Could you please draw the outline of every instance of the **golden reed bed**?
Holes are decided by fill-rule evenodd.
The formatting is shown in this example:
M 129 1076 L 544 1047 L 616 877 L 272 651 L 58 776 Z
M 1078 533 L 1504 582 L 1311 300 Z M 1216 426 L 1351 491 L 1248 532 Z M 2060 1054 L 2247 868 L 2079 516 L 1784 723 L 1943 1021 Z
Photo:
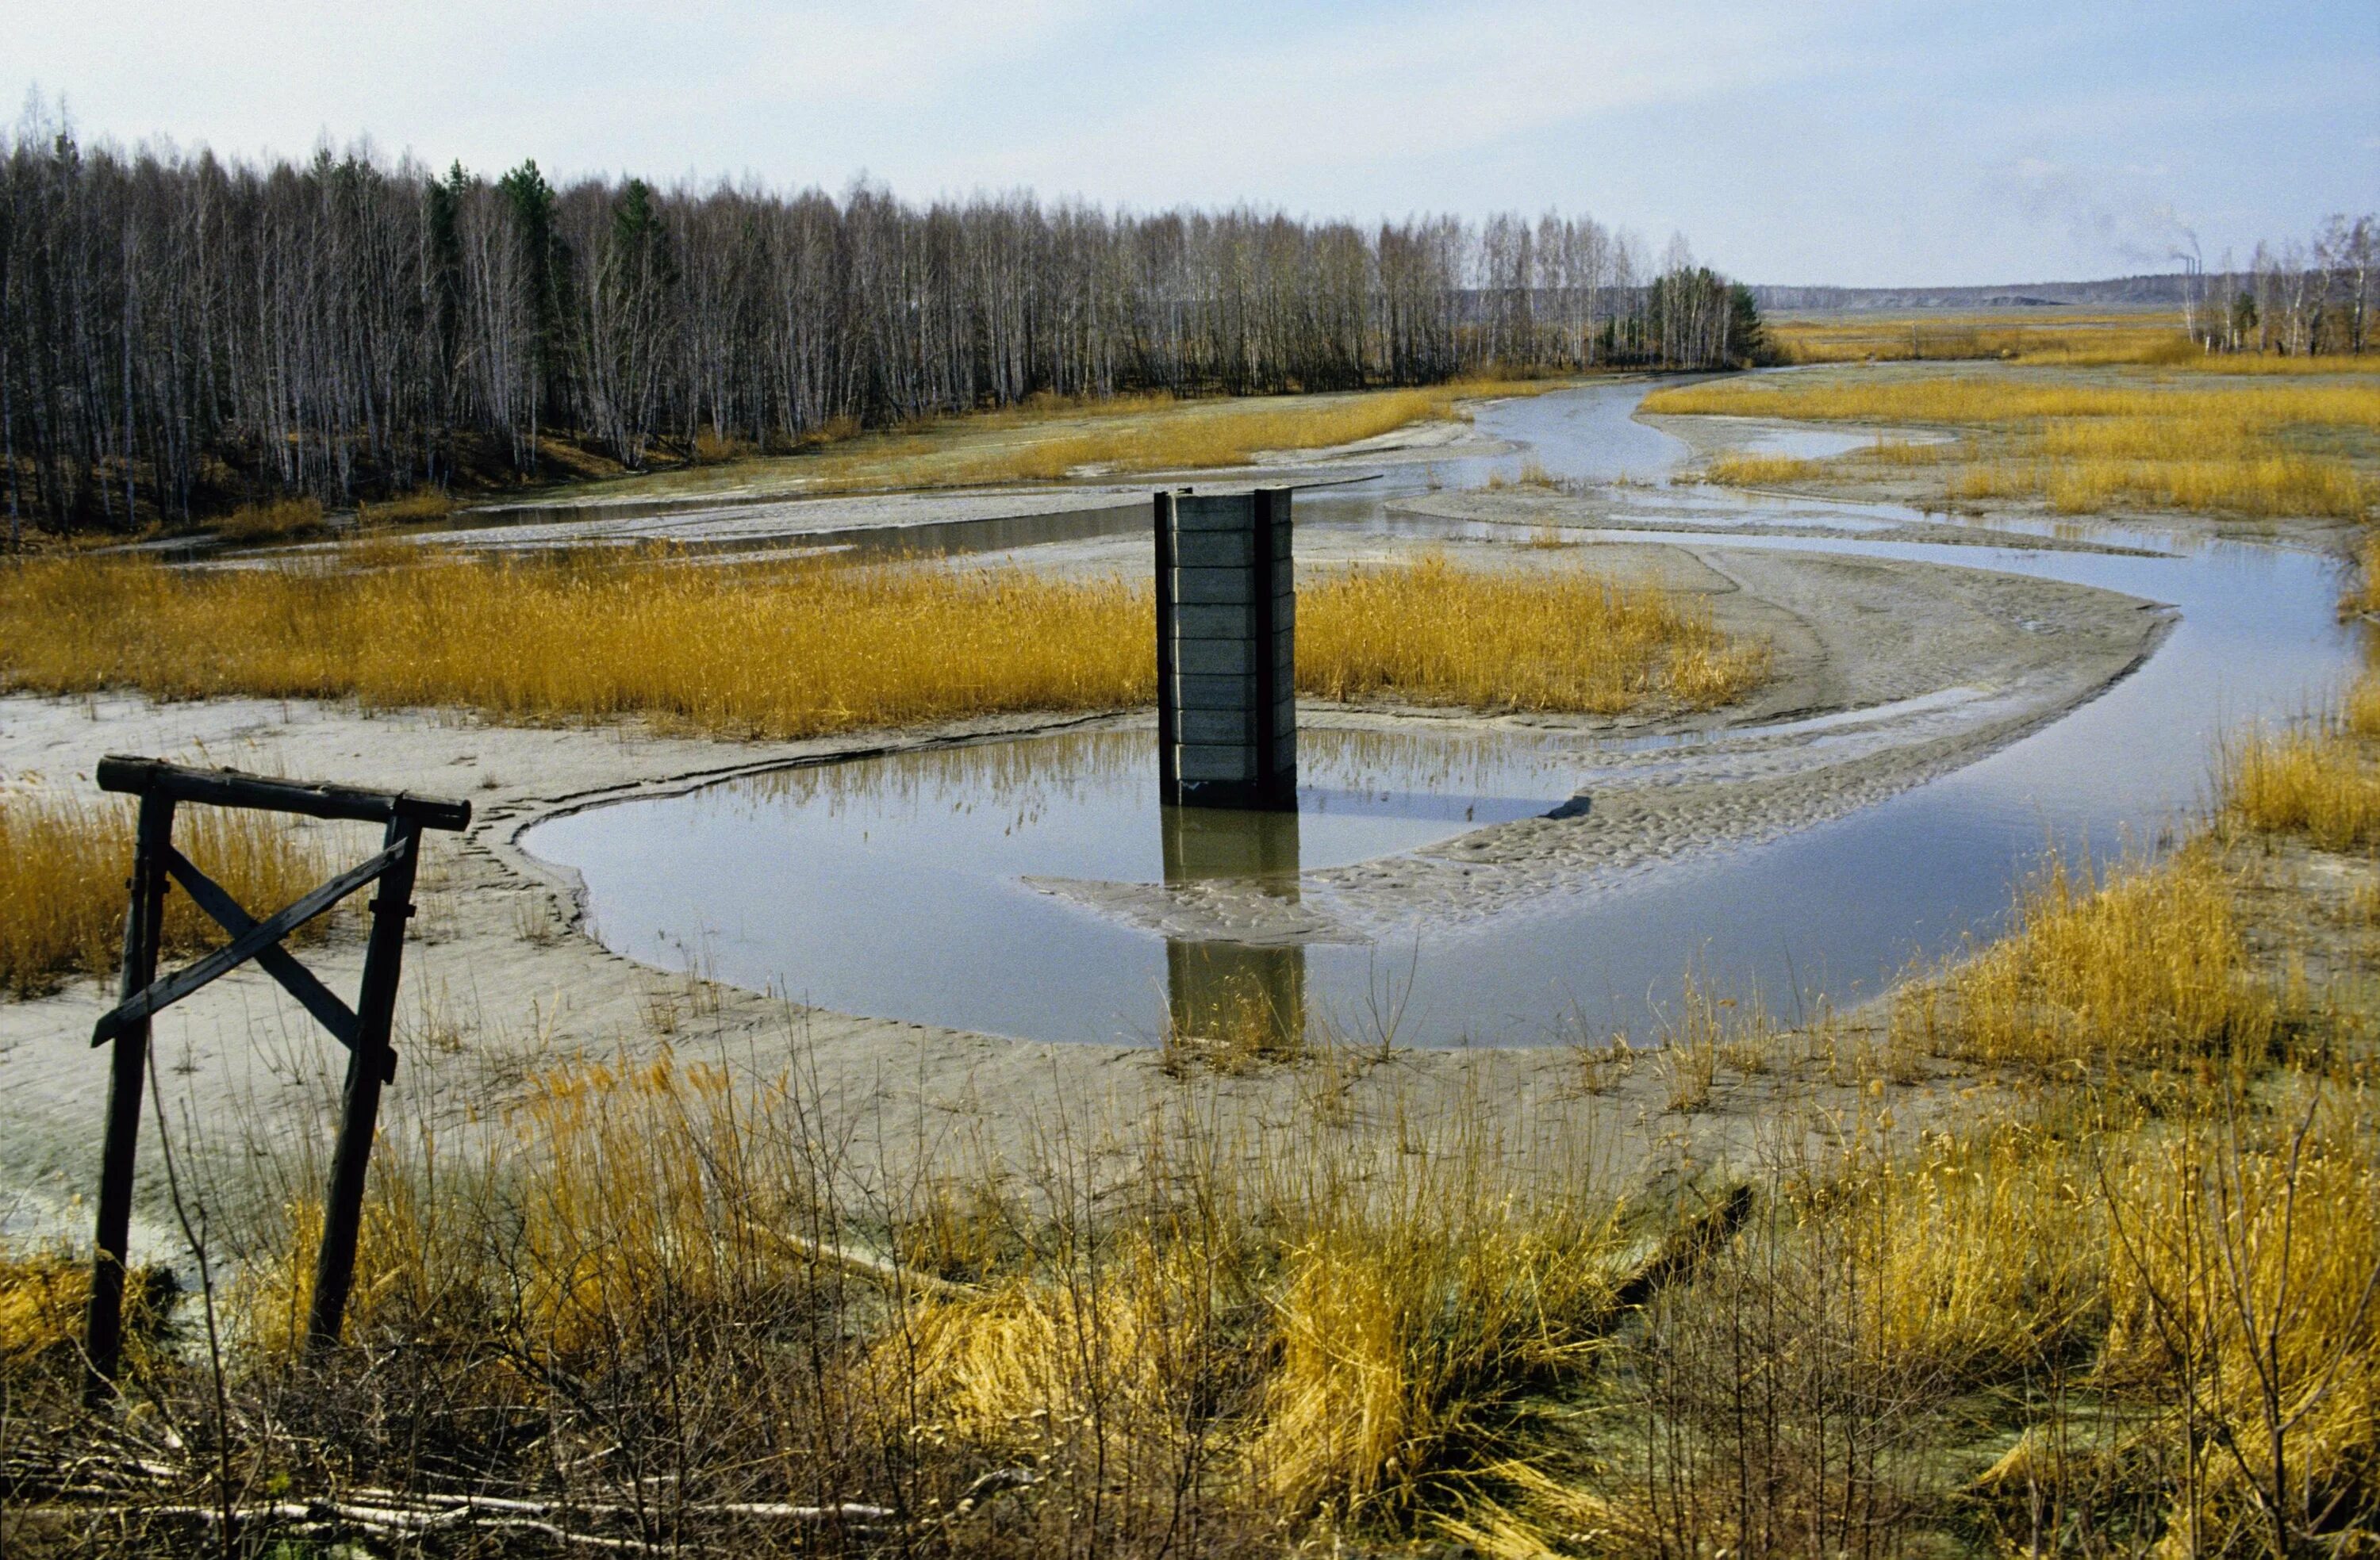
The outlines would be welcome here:
M 1022 570 L 806 562 L 720 566 L 592 551 L 540 559 L 453 557 L 382 545 L 331 555 L 320 567 L 189 572 L 110 558 L 35 559 L 0 571 L 0 687 L 53 694 L 126 687 L 167 699 L 225 695 L 353 697 L 373 707 L 461 706 L 504 720 L 646 719 L 667 727 L 726 736 L 793 738 L 1017 711 L 1123 708 L 1154 698 L 1152 605 L 1147 590 L 1116 580 L 1055 581 Z M 1766 674 L 1765 648 L 1729 641 L 1699 609 L 1585 569 L 1512 574 L 1462 569 L 1436 558 L 1322 579 L 1302 593 L 1299 688 L 1322 696 L 1606 713 L 1666 700 L 1703 707 L 1738 696 Z

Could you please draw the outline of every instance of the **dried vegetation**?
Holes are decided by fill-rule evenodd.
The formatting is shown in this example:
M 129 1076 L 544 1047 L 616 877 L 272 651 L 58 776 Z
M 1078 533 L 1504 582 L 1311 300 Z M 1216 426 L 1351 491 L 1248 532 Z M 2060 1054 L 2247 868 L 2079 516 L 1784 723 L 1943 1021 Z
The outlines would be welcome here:
M 1600 1167 L 1614 1108 L 1597 1097 L 1418 1109 L 1391 1085 L 1353 1108 L 1234 1112 L 1213 1086 L 1191 1083 L 1148 1119 L 1055 1120 L 1011 1157 L 948 1153 L 887 1178 L 856 1157 L 779 1043 L 639 1040 L 645 1058 L 537 1071 L 471 1129 L 396 1123 L 376 1166 L 348 1344 L 318 1364 L 296 1352 L 317 1214 L 301 1192 L 275 1216 L 218 1221 L 222 1354 L 205 1351 L 199 1295 L 147 1320 L 132 1390 L 159 1411 L 90 1419 L 72 1408 L 73 1271 L 51 1252 L 0 1269 L 0 1330 L 15 1426 L 5 1457 L 12 1542 L 34 1553 L 211 1545 L 229 1507 L 241 1547 L 349 1542 L 443 1554 L 735 1548 L 751 1554 L 1434 1554 L 1451 1542 L 1488 1554 L 2357 1552 L 2380 1518 L 2373 1276 L 2380 1271 L 2380 1138 L 2362 1071 L 2245 1042 L 2185 979 L 2079 967 L 2138 954 L 2124 933 L 2082 937 L 2057 919 L 2134 921 L 2140 907 L 2067 878 L 1936 1016 L 1940 1051 L 1999 1054 L 2034 1081 L 1952 1131 L 1901 1130 L 1893 1085 L 1853 1057 L 1852 1106 L 1819 1134 L 1788 1110 L 1738 1171 L 1624 1196 Z M 1707 993 L 1670 1046 L 1732 1058 L 1764 1019 L 1730 1028 Z M 2010 1032 L 1976 996 L 1997 981 L 2064 1016 Z M 2242 990 L 2263 978 L 2202 913 L 2192 937 Z M 268 1156 L 268 1180 L 305 1188 L 319 1169 L 285 1146 Z M 2136 1047 L 2080 1028 L 2083 1014 L 2165 1037 Z M 1807 1069 L 1769 1032 L 1770 1067 Z
M 358 699 L 370 707 L 459 706 L 514 720 L 643 719 L 662 726 L 727 735 L 793 737 L 1015 711 L 1123 708 L 1155 696 L 1149 596 L 1117 580 L 1053 581 L 1019 569 L 804 562 L 712 566 L 602 550 L 535 558 L 459 556 L 363 543 L 306 567 L 188 571 L 113 557 L 26 559 L 0 574 L 0 687 L 55 694 L 129 687 L 164 699 L 246 695 Z M 1766 648 L 1731 641 L 1658 591 L 1580 570 L 1511 576 L 1430 561 L 1318 582 L 1301 599 L 1300 688 L 1331 697 L 1401 697 L 1427 703 L 1609 712 L 1662 697 L 1706 706 L 1736 697 L 1765 675 Z
M 1648 587 L 1632 586 L 1583 569 L 1498 574 L 1458 569 L 1440 555 L 1408 563 L 1354 569 L 1300 591 L 1299 691 L 1329 698 L 1357 701 L 1386 696 L 1483 708 L 1617 713 L 1659 698 L 1702 707 L 1731 702 L 1767 679 L 1769 651 L 1764 644 L 1732 641 L 1711 625 L 1707 610 Z
M 1754 456 L 1722 457 L 1709 472 L 1716 480 L 1746 483 L 1863 478 L 1919 466 L 1937 467 L 1944 499 L 2037 498 L 2060 514 L 2090 514 L 2124 506 L 2267 516 L 2363 517 L 2380 499 L 2380 483 L 2357 463 L 2380 453 L 2380 377 L 2313 377 L 2287 381 L 2212 382 L 2214 375 L 2123 371 L 2092 379 L 2022 368 L 1984 371 L 1895 371 L 1870 376 L 1724 381 L 1656 392 L 1644 403 L 1646 411 L 1940 427 L 1967 431 L 1966 439 L 1932 443 L 1888 441 L 1831 462 L 1794 462 Z
M 70 804 L 33 793 L 0 794 L 0 991 L 18 998 L 41 993 L 68 975 L 108 973 L 118 959 L 133 837 L 133 814 L 129 805 Z M 256 914 L 270 913 L 334 872 L 322 849 L 283 818 L 194 806 L 182 813 L 176 842 L 195 864 Z M 168 894 L 164 932 L 166 950 L 178 953 L 213 945 L 221 934 L 176 885 Z M 312 922 L 300 935 L 318 935 L 329 923 Z

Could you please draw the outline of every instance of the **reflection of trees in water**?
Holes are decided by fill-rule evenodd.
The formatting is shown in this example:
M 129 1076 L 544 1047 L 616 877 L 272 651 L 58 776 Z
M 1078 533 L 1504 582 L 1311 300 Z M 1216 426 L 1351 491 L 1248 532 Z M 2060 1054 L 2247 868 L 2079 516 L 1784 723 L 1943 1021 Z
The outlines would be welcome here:
M 1297 945 L 1257 947 L 1225 941 L 1169 940 L 1167 944 L 1170 1027 L 1174 1037 L 1245 1059 L 1297 1051 L 1305 1040 L 1306 1022 L 1305 949 Z M 1247 881 L 1263 894 L 1293 903 L 1298 900 L 1299 818 L 1295 813 L 1169 807 L 1160 809 L 1165 880 L 1169 887 L 1216 879 Z

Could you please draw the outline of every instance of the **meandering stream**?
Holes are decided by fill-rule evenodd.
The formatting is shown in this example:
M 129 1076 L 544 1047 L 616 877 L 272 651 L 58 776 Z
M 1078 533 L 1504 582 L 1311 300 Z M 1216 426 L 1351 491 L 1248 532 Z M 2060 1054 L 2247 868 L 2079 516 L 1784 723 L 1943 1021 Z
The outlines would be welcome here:
M 1885 530 L 1911 514 L 1889 505 L 1766 500 L 1657 488 L 1621 493 L 1651 518 L 1751 528 L 1722 544 L 1918 560 L 2101 587 L 2178 608 L 2179 622 L 2146 664 L 2095 699 L 1988 756 L 1876 804 L 1773 840 L 1581 881 L 1487 918 L 1349 928 L 1301 888 L 1297 873 L 1417 848 L 1489 822 L 1544 814 L 1645 746 L 1539 733 L 1307 729 L 1301 740 L 1302 806 L 1296 817 L 1167 816 L 1157 804 L 1153 734 L 1129 726 L 898 755 L 759 777 L 566 815 L 528 830 L 526 848 L 581 875 L 595 931 L 620 952 L 848 1012 L 1038 1039 L 1148 1043 L 1172 1024 L 1211 1027 L 1247 1005 L 1367 1036 L 1392 1012 L 1401 1042 L 1528 1045 L 1610 1031 L 1649 1035 L 1671 1010 L 1687 968 L 1789 1014 L 1823 996 L 1842 1004 L 2001 924 L 2015 890 L 2049 845 L 2102 857 L 2147 842 L 2206 794 L 2220 732 L 2249 720 L 2291 717 L 2324 697 L 2350 664 L 2350 635 L 2334 623 L 2338 568 L 2316 554 L 2262 543 L 2186 542 L 2095 528 L 2096 537 L 2175 552 L 2154 557 L 1756 535 L 1764 523 Z M 1387 482 L 1299 496 L 1297 526 L 1413 529 L 1388 506 L 1419 490 L 1478 486 L 1534 462 L 1558 478 L 1596 483 L 1661 478 L 1687 456 L 1684 445 L 1632 417 L 1645 386 L 1616 383 L 1483 407 L 1477 426 L 1519 451 L 1395 468 Z M 1183 924 L 1103 913 L 1064 883 L 1167 884 L 1202 913 Z M 1827 741 L 1856 742 L 1888 724 L 1946 718 L 1963 689 L 1899 707 L 1828 717 Z M 1855 436 L 1814 429 L 1777 435 L 1765 447 L 1796 455 L 1833 453 Z

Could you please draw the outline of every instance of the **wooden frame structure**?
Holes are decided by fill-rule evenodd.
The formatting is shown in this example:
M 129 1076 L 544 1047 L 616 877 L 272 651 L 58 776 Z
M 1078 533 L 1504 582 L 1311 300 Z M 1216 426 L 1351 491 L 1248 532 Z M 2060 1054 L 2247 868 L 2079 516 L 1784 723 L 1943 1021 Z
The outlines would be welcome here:
M 421 832 L 466 828 L 472 812 L 468 803 L 188 768 L 147 758 L 110 756 L 97 767 L 100 788 L 140 798 L 117 1005 L 96 1022 L 91 1044 L 114 1046 L 103 1151 L 93 1268 L 86 1317 L 87 1400 L 110 1395 L 121 1355 L 126 1250 L 152 1018 L 252 959 L 349 1050 L 349 1058 L 308 1324 L 308 1347 L 318 1349 L 336 1342 L 352 1279 L 363 1192 L 382 1088 L 395 1076 L 391 1034 Z M 260 922 L 174 847 L 172 833 L 176 806 L 185 802 L 384 824 L 382 851 Z M 378 882 L 357 1003 L 352 1010 L 281 946 L 284 938 L 355 892 Z M 170 883 L 176 883 L 232 939 L 226 946 L 161 979 L 157 974 L 164 902 Z

